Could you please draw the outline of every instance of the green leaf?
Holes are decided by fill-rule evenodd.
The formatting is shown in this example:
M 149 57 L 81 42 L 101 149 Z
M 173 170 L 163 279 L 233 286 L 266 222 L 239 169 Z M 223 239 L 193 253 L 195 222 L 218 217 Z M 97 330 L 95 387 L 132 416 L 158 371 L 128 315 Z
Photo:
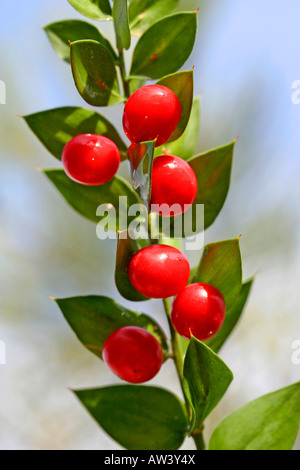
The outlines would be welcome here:
M 138 292 L 133 286 L 130 281 L 128 273 L 128 266 L 131 258 L 141 247 L 138 242 L 138 240 L 133 239 L 127 231 L 119 233 L 116 262 L 115 276 L 115 280 L 116 286 L 120 294 L 126 299 L 132 301 L 144 301 L 149 299 Z
M 232 332 L 240 318 L 246 303 L 253 283 L 253 279 L 251 279 L 243 284 L 242 285 L 241 290 L 237 299 L 228 311 L 227 311 L 224 323 L 221 329 L 217 334 L 206 342 L 209 347 L 217 353 L 221 348 Z
M 104 21 L 111 20 L 111 9 L 110 5 L 109 0 L 67 0 L 78 12 L 87 17 L 96 20 L 100 20 Z
M 235 411 L 223 420 L 215 430 L 211 438 L 209 446 L 209 450 L 291 450 L 298 434 L 300 422 L 300 382 L 292 385 L 275 392 L 263 396 L 247 404 Z
M 155 145 L 155 141 L 150 141 L 148 142 L 144 142 L 131 145 L 128 150 L 128 155 L 130 163 L 132 184 L 133 188 L 138 192 L 143 203 L 148 209 L 150 208 L 151 188 L 151 184 L 153 161 Z
M 154 22 L 163 17 L 169 14 L 177 7 L 178 1 L 179 0 L 131 0 L 129 2 L 129 17 L 131 30 L 133 34 L 137 36 L 141 36 Z
M 155 150 L 155 156 L 165 154 L 178 156 L 183 159 L 186 160 L 190 159 L 194 154 L 198 143 L 199 138 L 200 118 L 200 96 L 194 98 L 191 112 L 189 121 L 185 131 L 184 132 L 181 137 L 174 142 L 169 142 L 160 147 Z
M 229 188 L 234 146 L 236 141 L 235 141 L 227 145 L 194 157 L 188 160 L 188 162 L 194 171 L 196 175 L 198 183 L 198 193 L 194 204 L 204 204 L 204 228 L 206 229 L 213 223 L 220 212 L 225 202 Z
M 89 104 L 95 106 L 106 106 L 115 104 L 124 101 L 119 92 L 119 85 L 114 60 L 109 50 L 97 41 L 89 40 L 82 40 L 71 43 L 71 63 L 74 80 L 77 88 L 83 99 Z
M 191 53 L 194 45 L 196 35 L 197 23 L 197 16 L 196 12 L 183 12 L 171 15 L 161 19 L 154 23 L 142 36 L 139 40 L 134 50 L 131 70 L 130 75 L 137 76 L 145 76 L 155 79 L 175 72 L 183 66 Z
M 127 226 L 127 219 L 131 221 L 135 218 L 127 217 L 128 209 L 131 205 L 140 203 L 136 194 L 125 180 L 116 176 L 109 182 L 100 186 L 88 186 L 77 183 L 70 179 L 63 170 L 57 169 L 52 170 L 45 170 L 44 173 L 59 191 L 69 204 L 81 215 L 94 222 L 99 223 L 110 230 L 124 230 Z M 98 205 L 108 205 L 104 214 L 97 211 Z M 126 199 L 125 204 L 118 199 L 124 195 Z
M 147 386 L 119 385 L 95 389 L 74 391 L 78 398 L 101 427 L 108 434 L 123 447 L 129 450 L 176 450 L 182 445 L 187 429 L 187 419 L 184 406 L 178 398 L 168 391 L 160 388 Z
M 163 78 L 156 83 L 172 90 L 178 98 L 181 104 L 182 113 L 180 121 L 178 125 L 172 134 L 168 141 L 168 142 L 172 142 L 178 139 L 182 135 L 185 130 L 188 123 L 190 117 L 193 100 L 193 70 L 175 73 Z
M 41 142 L 53 156 L 60 160 L 65 146 L 69 140 L 78 135 L 88 133 L 102 135 L 112 140 L 118 147 L 121 155 L 121 159 L 125 160 L 127 156 L 126 146 L 122 140 L 114 127 L 106 118 L 92 110 L 78 107 L 63 107 L 32 114 L 24 117 L 27 124 Z
M 131 77 L 129 83 L 130 89 L 130 93 L 132 94 L 138 89 L 145 85 L 145 83 L 146 79 L 144 78 L 139 77 L 137 78 Z
M 113 7 L 112 14 L 113 12 L 114 25 L 116 36 L 116 40 L 118 49 L 129 49 L 131 42 L 131 35 L 129 25 L 127 4 L 127 0 L 113 0 Z
M 54 49 L 57 53 L 59 57 L 69 63 L 71 62 L 70 57 L 70 42 L 87 39 L 98 41 L 100 43 L 108 49 L 112 55 L 115 61 L 117 61 L 117 56 L 108 40 L 104 38 L 96 27 L 86 22 L 79 20 L 67 20 L 48 24 L 44 29 Z
M 222 398 L 233 379 L 232 373 L 223 361 L 207 346 L 192 336 L 185 358 L 183 375 L 184 383 L 184 387 L 186 395 L 191 405 L 193 413 L 193 418 L 191 426 L 191 433 L 195 428 L 201 432 L 204 419 L 209 415 Z
M 233 152 L 235 141 L 233 143 L 197 156 L 187 160 L 196 175 L 198 183 L 198 192 L 194 203 L 191 208 L 186 211 L 181 219 L 182 229 L 182 237 L 190 237 L 208 228 L 214 221 L 221 210 L 226 199 L 229 187 Z M 171 229 L 169 236 L 174 237 L 175 233 L 174 228 L 176 224 L 180 225 L 179 216 L 170 218 Z M 167 147 L 163 148 L 159 153 L 168 153 L 168 147 L 173 144 L 167 144 Z M 204 209 L 204 225 L 202 222 L 201 205 Z M 158 156 L 158 149 L 155 155 Z M 200 213 L 197 214 L 198 208 Z M 162 217 L 160 224 L 162 224 Z
M 242 279 L 242 266 L 239 242 L 239 238 L 236 239 L 223 241 L 206 245 L 197 270 L 193 279 L 193 282 L 198 282 L 211 284 L 221 292 L 225 301 L 227 311 L 234 303 L 236 301 L 241 289 Z
M 102 353 L 104 342 L 110 334 L 121 327 L 130 326 L 137 326 L 145 329 L 155 336 L 162 346 L 164 352 L 168 352 L 168 348 L 165 334 L 153 319 L 145 315 L 126 308 L 117 302 L 105 296 L 83 296 L 61 299 L 54 299 L 58 305 L 66 320 L 82 344 L 90 351 L 102 359 Z

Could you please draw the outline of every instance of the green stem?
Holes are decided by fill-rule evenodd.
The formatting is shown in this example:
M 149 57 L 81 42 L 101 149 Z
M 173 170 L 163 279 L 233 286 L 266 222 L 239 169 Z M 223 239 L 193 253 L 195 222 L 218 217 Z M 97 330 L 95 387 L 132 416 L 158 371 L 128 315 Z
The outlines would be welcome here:
M 185 393 L 183 382 L 183 369 L 184 365 L 183 354 L 179 336 L 173 326 L 171 320 L 171 308 L 170 299 L 163 299 L 163 303 L 169 326 L 171 337 L 172 355 L 175 365 L 181 388 L 184 398 L 187 411 L 189 418 L 191 415 L 191 408 L 188 400 Z M 202 432 L 191 435 L 195 443 L 197 450 L 205 450 L 205 445 Z
M 192 436 L 193 439 L 195 443 L 197 450 L 205 450 L 206 447 L 204 441 L 203 437 L 203 433 L 201 431 L 201 433 L 193 435 Z
M 126 70 L 125 65 L 124 54 L 123 49 L 120 49 L 119 52 L 119 66 L 122 80 L 124 92 L 124 94 L 127 99 L 130 97 L 130 93 L 129 82 L 126 75 Z

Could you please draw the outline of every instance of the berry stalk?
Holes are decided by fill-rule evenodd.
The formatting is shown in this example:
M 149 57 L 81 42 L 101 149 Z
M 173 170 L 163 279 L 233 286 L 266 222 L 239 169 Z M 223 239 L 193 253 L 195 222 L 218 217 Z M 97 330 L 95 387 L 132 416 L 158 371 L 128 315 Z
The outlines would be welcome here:
M 123 49 L 120 49 L 119 52 L 119 67 L 122 81 L 124 92 L 124 94 L 127 100 L 130 96 L 130 94 L 129 81 L 127 80 L 126 69 L 125 65 L 124 54 Z

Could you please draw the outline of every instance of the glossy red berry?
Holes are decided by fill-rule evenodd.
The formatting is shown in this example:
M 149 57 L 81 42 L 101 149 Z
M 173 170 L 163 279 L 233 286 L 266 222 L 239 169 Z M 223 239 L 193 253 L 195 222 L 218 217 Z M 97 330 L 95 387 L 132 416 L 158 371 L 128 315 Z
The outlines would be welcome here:
M 163 216 L 178 215 L 186 211 L 194 202 L 197 196 L 198 186 L 196 175 L 190 165 L 185 161 L 179 157 L 167 155 L 164 155 L 154 158 L 152 176 L 151 206 L 166 204 L 165 208 L 158 209 L 151 207 L 152 211 L 158 213 Z M 171 215 L 169 209 L 174 206 Z
M 130 96 L 124 108 L 123 121 L 124 130 L 127 136 L 132 143 L 136 143 L 153 140 L 157 138 L 156 146 L 160 146 L 168 140 L 180 121 L 182 111 L 180 102 L 174 92 L 168 88 L 160 85 L 148 85 L 140 88 Z
M 120 163 L 120 154 L 116 145 L 109 139 L 103 136 L 92 134 L 84 134 L 73 137 L 64 148 L 62 156 L 62 161 L 64 169 L 68 176 L 75 181 L 82 184 L 92 186 L 105 184 L 112 179 L 118 170 Z
M 130 280 L 135 289 L 146 297 L 155 298 L 167 298 L 175 295 L 185 287 L 188 281 L 190 273 L 190 266 L 187 258 L 181 251 L 173 247 L 166 245 L 151 245 L 140 250 L 134 255 L 129 264 L 128 271 Z
M 209 284 L 201 283 L 194 283 L 186 287 L 179 293 L 175 299 L 172 307 L 171 318 L 173 325 L 179 334 L 189 340 L 192 335 L 201 341 L 205 341 L 217 333 L 224 322 L 226 310 L 224 298 L 219 290 Z
M 103 347 L 103 359 L 107 366 L 121 379 L 131 383 L 141 383 L 151 380 L 160 370 L 163 360 L 163 354 L 161 346 L 155 337 L 149 332 L 142 328 L 131 326 L 127 326 L 119 329 L 113 332 L 106 340 Z

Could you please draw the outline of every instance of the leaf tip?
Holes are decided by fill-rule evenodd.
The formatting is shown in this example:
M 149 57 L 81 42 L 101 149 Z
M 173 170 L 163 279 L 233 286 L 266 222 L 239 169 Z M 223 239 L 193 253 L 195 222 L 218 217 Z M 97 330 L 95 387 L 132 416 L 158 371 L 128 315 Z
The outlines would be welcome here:
M 233 142 L 236 143 L 238 140 L 240 136 L 238 135 L 234 140 Z
M 35 166 L 37 167 L 34 167 L 36 171 L 41 173 L 42 171 L 43 173 L 43 169 L 41 167 Z
M 48 295 L 48 299 L 49 298 L 52 300 L 56 301 L 56 298 L 52 296 Z

